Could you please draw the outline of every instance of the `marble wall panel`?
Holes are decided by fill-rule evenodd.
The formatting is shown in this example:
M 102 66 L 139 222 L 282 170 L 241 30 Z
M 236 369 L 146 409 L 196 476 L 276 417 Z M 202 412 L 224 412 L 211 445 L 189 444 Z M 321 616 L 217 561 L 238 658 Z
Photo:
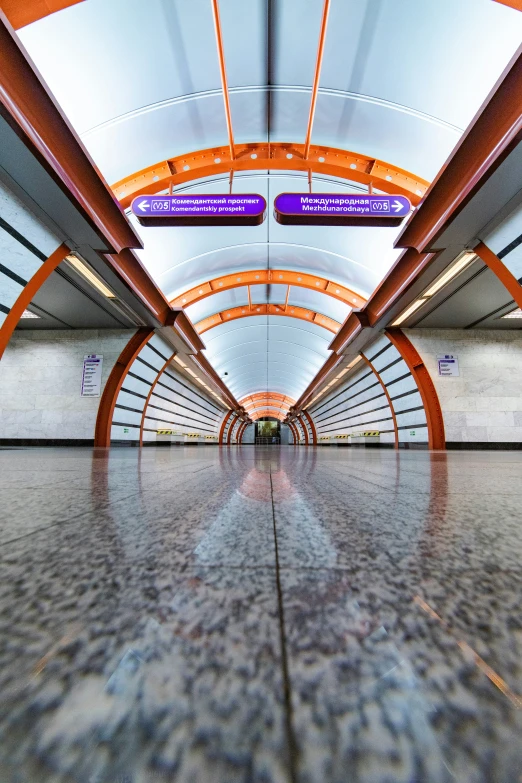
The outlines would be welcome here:
M 94 353 L 103 355 L 102 389 L 118 357 L 132 335 L 134 330 L 26 330 L 14 333 L 0 364 L 0 438 L 63 439 L 93 439 L 99 398 L 84 398 L 80 397 L 83 362 L 84 355 Z
M 420 354 L 435 384 L 444 416 L 447 441 L 466 442 L 514 443 L 522 442 L 522 416 L 517 419 L 517 412 L 522 414 L 522 335 L 520 330 L 452 330 L 404 329 L 405 332 Z M 460 377 L 438 377 L 436 356 L 442 354 L 453 354 L 458 357 Z

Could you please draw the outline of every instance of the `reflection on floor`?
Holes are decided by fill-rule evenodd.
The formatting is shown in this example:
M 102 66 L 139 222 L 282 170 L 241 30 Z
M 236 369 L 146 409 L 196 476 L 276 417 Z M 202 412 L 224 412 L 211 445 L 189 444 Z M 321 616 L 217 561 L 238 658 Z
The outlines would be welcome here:
M 0 675 L 4 706 L 0 718 L 0 780 L 4 783 L 143 783 L 177 781 L 192 783 L 404 783 L 516 783 L 522 779 L 521 647 L 522 453 L 438 453 L 343 449 L 229 447 L 188 448 L 88 450 L 5 450 L 0 452 L 2 653 Z

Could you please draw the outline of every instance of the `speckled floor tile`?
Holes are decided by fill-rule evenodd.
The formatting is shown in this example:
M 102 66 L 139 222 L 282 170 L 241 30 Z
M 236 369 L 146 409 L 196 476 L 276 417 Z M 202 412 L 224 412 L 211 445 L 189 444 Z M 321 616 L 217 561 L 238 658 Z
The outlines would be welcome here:
M 356 449 L 246 448 L 42 449 L 0 452 L 0 634 L 0 684 L 6 709 L 0 714 L 0 783 L 287 783 L 520 783 L 522 772 L 522 609 L 522 529 L 519 510 L 522 453 L 438 453 Z
M 304 783 L 326 780 L 332 783 L 388 781 L 407 783 L 414 781 L 481 783 L 518 781 L 522 765 L 522 712 L 480 671 L 470 651 L 460 649 L 461 633 L 452 634 L 418 606 L 404 581 L 369 583 L 362 572 L 358 577 L 334 569 L 302 570 L 283 570 L 281 577 L 284 598 L 286 635 L 293 706 L 293 721 L 299 749 L 298 780 Z M 503 648 L 504 675 L 516 683 L 516 650 L 512 649 L 506 660 L 507 648 Z M 503 641 L 491 638 L 492 644 L 503 645 Z
M 21 564 L 10 595 L 4 597 L 3 606 L 10 605 L 9 617 L 16 621 L 2 661 L 2 688 L 7 709 L 0 725 L 2 744 L 0 770 L 3 783 L 22 780 L 50 783 L 73 780 L 82 783 L 129 780 L 135 783 L 178 780 L 202 783 L 289 781 L 275 578 L 274 569 L 188 569 L 181 573 L 165 573 L 158 569 L 126 571 L 116 550 L 89 562 L 82 552 L 64 551 L 52 558 L 52 564 L 24 580 Z

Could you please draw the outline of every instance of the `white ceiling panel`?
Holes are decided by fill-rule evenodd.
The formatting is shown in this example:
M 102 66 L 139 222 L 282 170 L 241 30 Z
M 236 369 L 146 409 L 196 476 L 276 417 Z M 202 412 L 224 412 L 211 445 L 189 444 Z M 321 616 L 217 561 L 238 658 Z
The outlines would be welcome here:
M 332 0 L 312 142 L 354 151 L 389 162 L 429 181 L 434 178 L 514 53 L 522 37 L 522 14 L 489 0 Z M 87 0 L 19 30 L 20 38 L 108 183 L 113 182 L 166 158 L 228 143 L 210 0 Z M 169 299 L 215 277 L 257 269 L 277 269 L 307 272 L 336 282 L 367 298 L 399 257 L 392 244 L 400 229 L 281 226 L 273 218 L 273 201 L 278 192 L 307 190 L 306 175 L 259 172 L 235 177 L 234 192 L 259 192 L 267 198 L 267 220 L 259 227 L 181 228 L 143 228 L 131 219 L 145 246 L 138 256 Z M 273 39 L 268 47 L 267 2 L 263 0 L 219 0 L 235 142 L 283 141 L 300 143 L 305 139 L 323 0 L 279 0 L 273 4 Z M 327 356 L 332 334 L 314 324 L 287 318 L 257 317 L 223 324 L 203 334 L 208 357 L 236 396 L 267 389 L 298 398 Z M 350 308 L 321 293 L 292 287 L 289 302 L 343 321 Z M 219 311 L 247 303 L 246 288 L 216 294 L 187 309 L 193 323 Z M 252 287 L 253 302 L 285 302 L 285 281 Z M 313 181 L 314 192 L 360 192 L 360 187 L 321 176 Z M 516 215 L 491 235 L 493 250 L 522 232 Z M 226 193 L 228 180 L 223 177 L 182 187 L 181 192 Z M 505 260 L 515 273 L 522 272 L 521 252 L 515 249 Z

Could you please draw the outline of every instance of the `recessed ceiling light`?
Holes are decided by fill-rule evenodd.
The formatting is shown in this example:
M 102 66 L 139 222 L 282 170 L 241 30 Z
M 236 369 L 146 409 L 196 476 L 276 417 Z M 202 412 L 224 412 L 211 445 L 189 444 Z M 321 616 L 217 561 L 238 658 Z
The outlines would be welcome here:
M 522 308 L 518 308 L 514 310 L 500 317 L 503 319 L 522 319 Z
M 73 254 L 66 256 L 66 261 L 95 288 L 106 297 L 112 299 L 116 298 L 115 294 L 103 283 L 84 261 Z
M 400 317 L 395 320 L 392 325 L 394 326 L 398 326 L 406 320 L 411 315 L 423 304 L 429 300 L 422 298 L 412 303 L 400 316 Z
M 423 296 L 427 297 L 431 297 L 437 292 L 458 274 L 477 257 L 475 253 L 471 252 L 464 252 L 456 261 L 426 292 Z
M 426 303 L 432 297 L 460 273 L 465 268 L 477 258 L 476 254 L 467 250 L 459 256 L 446 272 L 435 281 L 428 290 L 423 293 L 421 297 L 410 305 L 391 325 L 398 326 L 402 323 L 422 305 Z

